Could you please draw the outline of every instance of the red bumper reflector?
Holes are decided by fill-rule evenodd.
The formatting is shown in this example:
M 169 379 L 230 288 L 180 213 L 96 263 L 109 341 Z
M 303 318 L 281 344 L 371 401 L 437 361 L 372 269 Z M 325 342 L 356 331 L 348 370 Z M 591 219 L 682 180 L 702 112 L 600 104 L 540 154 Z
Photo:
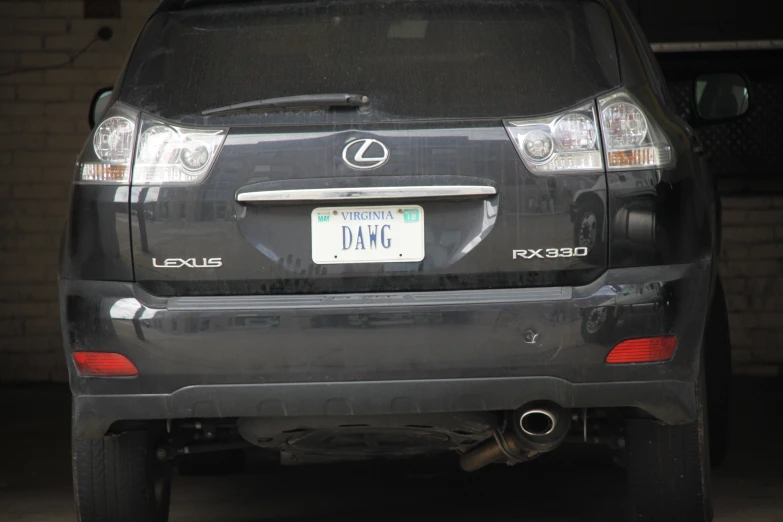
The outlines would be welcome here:
M 116 353 L 96 352 L 73 352 L 73 359 L 77 370 L 80 376 L 87 377 L 128 377 L 138 375 L 138 370 L 132 362 L 124 356 Z
M 665 337 L 655 337 L 627 340 L 622 342 L 615 346 L 606 358 L 606 362 L 610 364 L 620 364 L 643 363 L 667 361 L 671 359 L 677 346 L 678 341 L 677 337 L 671 336 Z

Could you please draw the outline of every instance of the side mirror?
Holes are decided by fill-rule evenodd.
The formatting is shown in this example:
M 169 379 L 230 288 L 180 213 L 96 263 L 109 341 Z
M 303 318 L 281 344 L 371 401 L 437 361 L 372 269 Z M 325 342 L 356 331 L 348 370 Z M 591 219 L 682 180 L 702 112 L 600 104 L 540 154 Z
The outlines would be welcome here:
M 743 115 L 748 112 L 750 104 L 748 85 L 742 76 L 732 73 L 724 73 L 720 74 L 708 74 L 696 77 L 694 97 L 697 113 L 700 119 L 709 122 L 732 119 Z
M 88 120 L 91 128 L 94 128 L 97 121 L 99 121 L 107 109 L 109 101 L 113 91 L 114 90 L 110 87 L 98 89 L 91 102 L 88 115 Z

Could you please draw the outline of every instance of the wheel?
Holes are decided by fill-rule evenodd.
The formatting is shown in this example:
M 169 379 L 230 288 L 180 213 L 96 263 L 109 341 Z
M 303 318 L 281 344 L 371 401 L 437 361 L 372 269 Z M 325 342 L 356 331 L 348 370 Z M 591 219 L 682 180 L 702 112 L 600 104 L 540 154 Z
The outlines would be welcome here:
M 654 420 L 642 419 L 630 419 L 626 422 L 625 437 L 627 464 L 627 481 L 631 516 L 630 520 L 636 522 L 709 522 L 713 519 L 709 449 L 709 414 L 705 402 L 705 383 L 703 365 L 697 385 L 697 420 L 683 426 L 664 426 Z
M 710 444 L 711 464 L 716 467 L 724 460 L 728 451 L 730 439 L 730 427 L 732 360 L 730 335 L 725 297 L 721 281 L 718 278 L 711 308 L 708 326 L 705 333 L 705 376 L 707 383 L 710 426 Z
M 98 439 L 72 438 L 72 470 L 78 522 L 166 522 L 168 518 L 171 478 L 169 462 L 160 462 L 156 457 L 156 437 L 146 431 L 134 431 Z

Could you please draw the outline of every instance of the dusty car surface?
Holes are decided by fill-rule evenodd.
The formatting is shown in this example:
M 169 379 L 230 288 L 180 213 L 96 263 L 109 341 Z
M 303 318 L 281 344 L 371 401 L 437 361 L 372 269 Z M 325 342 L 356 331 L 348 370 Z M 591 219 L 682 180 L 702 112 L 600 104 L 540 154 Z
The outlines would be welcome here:
M 524 463 L 575 439 L 610 445 L 627 468 L 630 521 L 710 521 L 710 438 L 724 437 L 722 425 L 709 430 L 709 416 L 724 414 L 730 349 L 724 300 L 716 269 L 719 244 L 718 197 L 692 130 L 673 112 L 655 57 L 621 0 L 215 2 L 191 0 L 162 1 L 143 29 L 113 90 L 97 97 L 95 126 L 77 162 L 60 272 L 62 325 L 73 399 L 73 471 L 80 521 L 164 521 L 168 516 L 171 464 L 179 455 L 252 445 L 275 453 L 283 464 L 414 457 L 450 451 L 467 472 L 490 465 Z

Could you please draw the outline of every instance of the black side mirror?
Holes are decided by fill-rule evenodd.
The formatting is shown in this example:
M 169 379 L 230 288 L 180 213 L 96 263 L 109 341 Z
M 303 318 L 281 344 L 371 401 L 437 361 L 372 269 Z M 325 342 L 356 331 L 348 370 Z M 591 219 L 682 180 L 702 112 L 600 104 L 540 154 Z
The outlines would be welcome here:
M 109 101 L 113 91 L 113 87 L 107 87 L 98 90 L 93 97 L 90 106 L 88 116 L 88 120 L 91 128 L 94 128 L 97 121 L 99 121 L 107 109 Z
M 744 78 L 738 74 L 732 73 L 722 73 L 720 74 L 707 74 L 697 77 L 695 83 L 694 99 L 698 116 L 706 122 L 712 122 L 723 121 L 739 117 L 748 112 L 750 105 L 750 98 L 748 86 Z

